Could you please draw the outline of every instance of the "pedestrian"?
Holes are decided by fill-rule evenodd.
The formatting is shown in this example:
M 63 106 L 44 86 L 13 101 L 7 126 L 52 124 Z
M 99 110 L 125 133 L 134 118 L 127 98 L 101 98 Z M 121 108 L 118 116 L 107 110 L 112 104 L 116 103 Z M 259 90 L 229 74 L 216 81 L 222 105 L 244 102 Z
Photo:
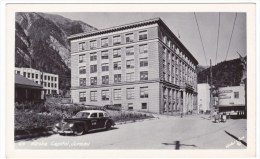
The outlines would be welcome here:
M 218 111 L 217 114 L 215 116 L 215 121 L 216 123 L 220 121 L 220 115 Z

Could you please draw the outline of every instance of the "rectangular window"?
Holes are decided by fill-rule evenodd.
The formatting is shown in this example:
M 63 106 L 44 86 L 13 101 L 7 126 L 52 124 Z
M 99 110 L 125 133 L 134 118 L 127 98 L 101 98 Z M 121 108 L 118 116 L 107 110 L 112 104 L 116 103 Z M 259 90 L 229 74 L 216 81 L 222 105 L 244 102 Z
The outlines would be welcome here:
M 86 100 L 86 92 L 80 92 L 79 95 L 80 99 L 78 100 L 81 102 L 85 102 Z
M 114 58 L 121 57 L 121 49 L 114 49 L 113 52 L 113 56 Z
M 97 53 L 90 53 L 90 61 L 96 61 L 97 59 Z
M 114 77 L 114 83 L 117 83 L 121 82 L 121 74 L 115 74 Z
M 103 73 L 105 71 L 109 71 L 109 64 L 108 63 L 105 63 L 101 64 L 101 65 Z
M 84 54 L 80 55 L 79 56 L 79 63 L 82 63 L 86 61 L 86 55 Z
M 32 73 L 32 78 L 34 78 L 34 73 Z
M 23 76 L 26 77 L 26 72 L 23 72 Z
M 108 51 L 102 51 L 101 54 L 101 59 L 109 59 L 109 56 Z
M 94 49 L 97 48 L 97 41 L 95 39 L 94 41 L 90 41 L 90 49 Z
M 134 68 L 135 63 L 134 65 L 134 59 L 131 60 L 127 60 L 126 63 L 126 67 L 127 69 L 132 68 Z
M 91 77 L 90 80 L 90 84 L 93 85 L 97 85 L 97 77 Z
M 101 46 L 103 47 L 107 47 L 108 45 L 108 38 L 103 38 L 105 39 L 101 39 Z
M 79 51 L 82 51 L 86 50 L 86 43 L 84 42 L 80 43 L 79 44 Z
M 50 83 L 48 83 L 48 87 L 50 87 Z
M 79 80 L 80 86 L 86 86 L 86 78 L 80 78 Z
M 102 76 L 102 84 L 109 84 L 109 75 L 104 75 L 106 76 Z
M 126 76 L 126 82 L 133 82 L 135 79 L 134 72 L 130 72 L 132 73 L 127 73 Z
M 58 80 L 56 79 L 58 78 L 54 77 L 54 81 Z
M 148 37 L 147 31 L 140 31 L 139 34 L 139 40 L 146 40 Z
M 48 76 L 48 80 L 50 80 L 50 76 Z
M 44 80 L 48 79 L 47 78 L 46 74 L 45 76 L 44 74 Z
M 118 62 L 114 62 L 114 70 L 121 70 L 121 61 L 116 61 Z
M 127 88 L 126 91 L 126 95 L 127 99 L 134 99 L 134 88 Z
M 141 71 L 140 74 L 140 80 L 148 80 L 148 71 Z
M 113 39 L 113 44 L 116 45 L 120 44 L 121 42 L 121 36 L 119 34 L 118 36 L 114 36 Z
M 147 57 L 145 58 L 140 58 L 140 67 L 144 67 L 148 66 L 148 58 Z
M 239 98 L 239 92 L 234 92 L 234 98 Z
M 97 101 L 97 91 L 90 91 L 90 101 Z
M 128 103 L 128 110 L 133 110 L 133 103 Z
M 147 109 L 147 103 L 141 103 L 141 108 L 143 109 Z
M 114 100 L 121 100 L 122 94 L 122 93 L 121 89 L 114 89 Z
M 139 52 L 140 54 L 144 53 L 148 53 L 148 45 L 146 44 L 142 45 L 140 45 L 139 48 Z
M 110 95 L 109 90 L 102 90 L 101 94 L 103 102 L 104 101 L 110 100 L 109 99 Z
M 51 81 L 53 81 L 53 77 L 51 77 Z
M 134 41 L 134 34 L 132 33 L 124 35 L 126 36 L 126 43 L 129 43 Z
M 46 81 L 45 83 L 44 81 L 44 87 L 48 86 L 47 85 Z
M 134 55 L 134 47 L 133 46 L 131 47 L 127 47 L 126 50 L 126 54 L 127 56 L 132 55 Z
M 51 83 L 51 87 L 53 87 L 53 83 Z
M 54 87 L 57 88 L 57 84 L 54 84 Z
M 140 98 L 148 98 L 148 87 L 140 87 Z
M 90 65 L 90 73 L 96 73 L 97 71 L 97 65 Z
M 104 117 L 104 114 L 103 113 L 99 113 L 99 117 Z
M 20 75 L 20 71 L 17 71 L 17 74 Z
M 30 78 L 30 73 L 29 74 L 28 72 L 27 77 Z
M 86 66 L 81 66 L 83 67 L 79 67 L 79 74 L 86 74 Z
M 38 74 L 35 74 L 36 79 L 38 79 Z

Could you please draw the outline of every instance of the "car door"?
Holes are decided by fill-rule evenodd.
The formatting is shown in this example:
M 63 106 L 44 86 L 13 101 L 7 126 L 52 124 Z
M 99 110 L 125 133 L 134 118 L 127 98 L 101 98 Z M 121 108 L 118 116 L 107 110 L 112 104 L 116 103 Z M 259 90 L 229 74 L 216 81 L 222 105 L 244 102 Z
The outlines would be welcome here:
M 105 127 L 106 117 L 105 117 L 103 112 L 99 112 L 98 114 L 99 116 L 98 123 L 98 127 L 100 128 L 104 128 Z
M 91 129 L 97 129 L 98 127 L 98 113 L 95 113 L 95 112 L 91 114 L 90 117 L 90 123 L 91 121 L 90 125 L 91 123 Z

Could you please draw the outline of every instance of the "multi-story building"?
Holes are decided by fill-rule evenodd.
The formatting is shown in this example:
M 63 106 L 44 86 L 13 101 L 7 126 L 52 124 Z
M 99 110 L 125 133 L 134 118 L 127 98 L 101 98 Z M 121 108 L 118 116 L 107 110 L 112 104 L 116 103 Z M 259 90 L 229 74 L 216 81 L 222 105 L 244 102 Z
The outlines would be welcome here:
M 15 71 L 16 72 L 14 73 L 19 74 L 33 81 L 38 84 L 43 86 L 44 92 L 46 94 L 59 94 L 59 77 L 58 75 L 44 72 L 42 72 L 38 70 L 31 68 L 17 68 L 16 66 Z
M 114 27 L 87 33 L 76 34 L 69 37 L 71 44 L 71 93 L 73 102 L 78 103 L 84 103 L 92 105 L 102 105 L 112 104 L 120 106 L 125 109 L 131 109 L 158 113 L 177 112 L 186 112 L 195 108 L 197 109 L 196 103 L 197 89 L 197 76 L 195 70 L 198 62 L 181 42 L 166 25 L 160 18 L 148 20 Z
M 198 99 L 198 111 L 200 111 L 202 113 L 209 112 L 210 110 L 210 85 L 207 83 L 202 83 L 197 85 Z

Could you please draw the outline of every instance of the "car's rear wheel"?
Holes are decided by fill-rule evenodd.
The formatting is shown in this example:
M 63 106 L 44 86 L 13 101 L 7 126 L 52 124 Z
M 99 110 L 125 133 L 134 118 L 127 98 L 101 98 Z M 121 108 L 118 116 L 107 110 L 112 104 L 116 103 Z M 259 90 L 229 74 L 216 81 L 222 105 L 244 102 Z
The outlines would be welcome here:
M 106 126 L 106 130 L 112 129 L 111 128 L 112 125 L 111 122 L 107 122 Z
M 73 133 L 78 136 L 79 136 L 84 134 L 84 130 L 83 126 L 78 126 L 74 131 Z

